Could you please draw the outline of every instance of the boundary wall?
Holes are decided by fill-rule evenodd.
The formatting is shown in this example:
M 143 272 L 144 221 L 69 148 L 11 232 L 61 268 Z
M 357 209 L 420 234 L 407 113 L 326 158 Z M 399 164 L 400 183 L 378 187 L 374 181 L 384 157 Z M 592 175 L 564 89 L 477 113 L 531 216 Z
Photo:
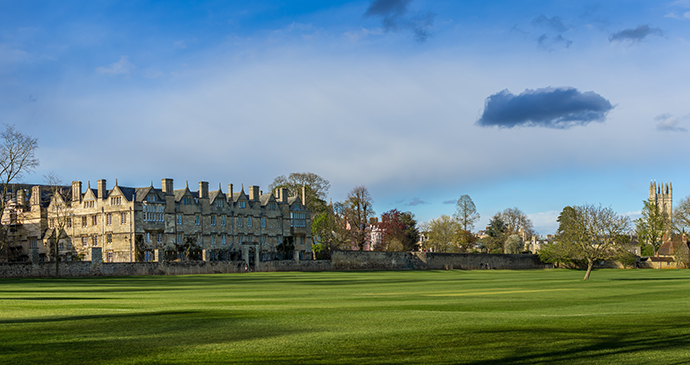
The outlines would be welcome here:
M 334 251 L 331 260 L 307 260 L 255 261 L 253 265 L 247 265 L 249 270 L 262 272 L 291 271 L 402 270 L 406 269 L 423 270 L 437 270 L 460 269 L 464 270 L 487 269 L 539 269 L 547 267 L 536 255 L 524 254 L 470 254 L 448 253 L 407 252 Z M 103 263 L 100 248 L 95 248 L 92 253 L 93 261 L 81 261 L 59 262 L 59 277 L 171 275 L 216 274 L 223 273 L 237 273 L 244 272 L 247 261 L 173 261 L 118 263 Z M 55 277 L 55 262 L 39 262 L 37 258 L 31 263 L 0 263 L 0 278 Z
M 333 270 L 397 270 L 404 269 L 427 270 L 436 270 L 459 269 L 466 270 L 487 269 L 541 269 L 548 266 L 541 262 L 538 255 L 526 254 L 488 254 L 474 253 L 470 254 L 456 253 L 408 252 L 382 252 L 360 251 L 335 251 L 332 255 Z

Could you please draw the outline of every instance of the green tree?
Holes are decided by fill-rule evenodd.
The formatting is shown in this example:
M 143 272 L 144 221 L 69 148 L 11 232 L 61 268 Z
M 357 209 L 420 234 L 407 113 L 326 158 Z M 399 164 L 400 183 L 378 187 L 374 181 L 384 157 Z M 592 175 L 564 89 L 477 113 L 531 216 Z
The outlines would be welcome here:
M 482 239 L 482 243 L 488 254 L 489 253 L 501 253 L 503 250 L 503 244 L 506 238 L 507 226 L 502 217 L 501 213 L 496 213 L 492 218 L 485 232 L 487 236 Z
M 302 187 L 306 187 L 306 201 L 307 209 L 311 211 L 312 219 L 327 209 L 326 199 L 330 188 L 330 182 L 316 174 L 309 172 L 303 172 L 301 173 L 291 173 L 287 177 L 283 175 L 275 178 L 273 182 L 269 185 L 269 189 L 273 191 L 278 188 L 287 188 L 290 196 L 302 196 Z
M 522 252 L 524 248 L 524 244 L 522 239 L 516 234 L 511 234 L 504 242 L 503 252 L 506 254 L 518 254 Z
M 630 255 L 626 243 L 630 240 L 626 235 L 629 229 L 630 222 L 627 217 L 618 215 L 610 208 L 586 204 L 581 206 L 565 207 L 559 216 L 559 226 L 555 242 L 542 248 L 539 254 L 542 259 L 547 262 L 570 262 L 577 261 L 586 263 L 587 269 L 584 280 L 588 280 L 595 263 L 604 260 L 618 259 Z
M 450 216 L 446 215 L 441 215 L 441 216 L 428 222 L 426 229 L 427 240 L 425 244 L 427 248 L 437 252 L 457 252 L 458 250 L 456 243 L 456 235 L 459 228 L 458 222 Z
M 650 201 L 643 201 L 644 206 L 641 212 L 642 216 L 635 221 L 638 238 L 641 244 L 643 242 L 653 247 L 653 254 L 656 255 L 660 246 L 662 245 L 664 236 L 670 226 L 668 219 L 661 211 L 657 205 Z

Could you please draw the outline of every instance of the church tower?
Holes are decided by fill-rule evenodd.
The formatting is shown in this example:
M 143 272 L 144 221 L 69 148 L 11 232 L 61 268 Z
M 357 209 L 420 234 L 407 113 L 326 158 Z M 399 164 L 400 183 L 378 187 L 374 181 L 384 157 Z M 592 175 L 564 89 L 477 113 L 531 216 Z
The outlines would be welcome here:
M 669 220 L 670 223 L 672 220 L 672 183 L 661 183 L 657 185 L 656 181 L 650 182 L 649 195 L 649 201 L 655 204 L 660 210 Z

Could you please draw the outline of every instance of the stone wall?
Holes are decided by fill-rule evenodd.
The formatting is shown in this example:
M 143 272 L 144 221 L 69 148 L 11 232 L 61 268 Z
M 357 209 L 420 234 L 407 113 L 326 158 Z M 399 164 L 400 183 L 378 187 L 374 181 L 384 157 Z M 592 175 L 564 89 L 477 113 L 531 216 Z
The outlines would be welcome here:
M 469 270 L 489 267 L 493 269 L 538 269 L 546 267 L 535 255 L 520 254 L 512 255 L 435 253 L 419 252 L 378 252 L 356 251 L 335 251 L 332 256 L 332 260 L 307 260 L 257 261 L 255 267 L 250 265 L 249 270 L 265 272 L 290 271 L 372 270 L 400 270 L 404 269 L 427 270 L 462 269 Z M 97 259 L 101 257 L 101 248 L 93 248 L 92 257 L 97 258 L 93 261 L 80 261 L 60 262 L 59 267 L 60 277 L 113 276 L 178 275 L 233 273 L 244 272 L 245 261 L 175 261 L 120 263 L 106 263 Z M 0 263 L 0 278 L 35 277 L 55 277 L 55 262 L 39 262 L 35 259 L 34 263 Z
M 244 261 L 177 261 L 122 263 L 107 263 L 84 261 L 59 262 L 59 277 L 117 276 L 177 275 L 236 273 L 244 272 Z M 42 262 L 37 264 L 27 263 L 0 263 L 0 278 L 39 277 L 55 277 L 55 262 Z M 331 261 L 324 260 L 314 261 L 300 261 L 286 260 L 284 261 L 272 261 L 260 262 L 258 268 L 248 267 L 253 271 L 332 271 Z
M 332 256 L 334 270 L 388 270 L 411 269 L 424 270 L 463 269 L 468 270 L 485 268 L 487 263 L 489 268 L 496 269 L 537 269 L 544 268 L 545 264 L 540 261 L 537 255 L 525 254 L 470 254 L 448 253 L 412 252 L 379 252 L 357 251 L 335 251 Z

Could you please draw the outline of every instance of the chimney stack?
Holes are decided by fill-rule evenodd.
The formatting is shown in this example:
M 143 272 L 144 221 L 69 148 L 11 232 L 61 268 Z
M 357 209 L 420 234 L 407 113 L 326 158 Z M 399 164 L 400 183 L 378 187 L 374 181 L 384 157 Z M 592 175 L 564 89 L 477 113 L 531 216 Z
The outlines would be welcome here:
M 72 201 L 75 202 L 80 202 L 81 200 L 82 183 L 79 181 L 73 181 L 72 184 Z
M 163 178 L 162 181 L 162 191 L 167 195 L 173 194 L 173 179 L 169 178 Z
M 106 194 L 106 180 L 104 179 L 99 179 L 97 182 L 97 195 L 98 199 L 104 199 Z
M 203 182 L 199 182 L 199 198 L 207 198 L 209 197 L 208 188 L 208 182 L 207 182 L 201 181 Z

